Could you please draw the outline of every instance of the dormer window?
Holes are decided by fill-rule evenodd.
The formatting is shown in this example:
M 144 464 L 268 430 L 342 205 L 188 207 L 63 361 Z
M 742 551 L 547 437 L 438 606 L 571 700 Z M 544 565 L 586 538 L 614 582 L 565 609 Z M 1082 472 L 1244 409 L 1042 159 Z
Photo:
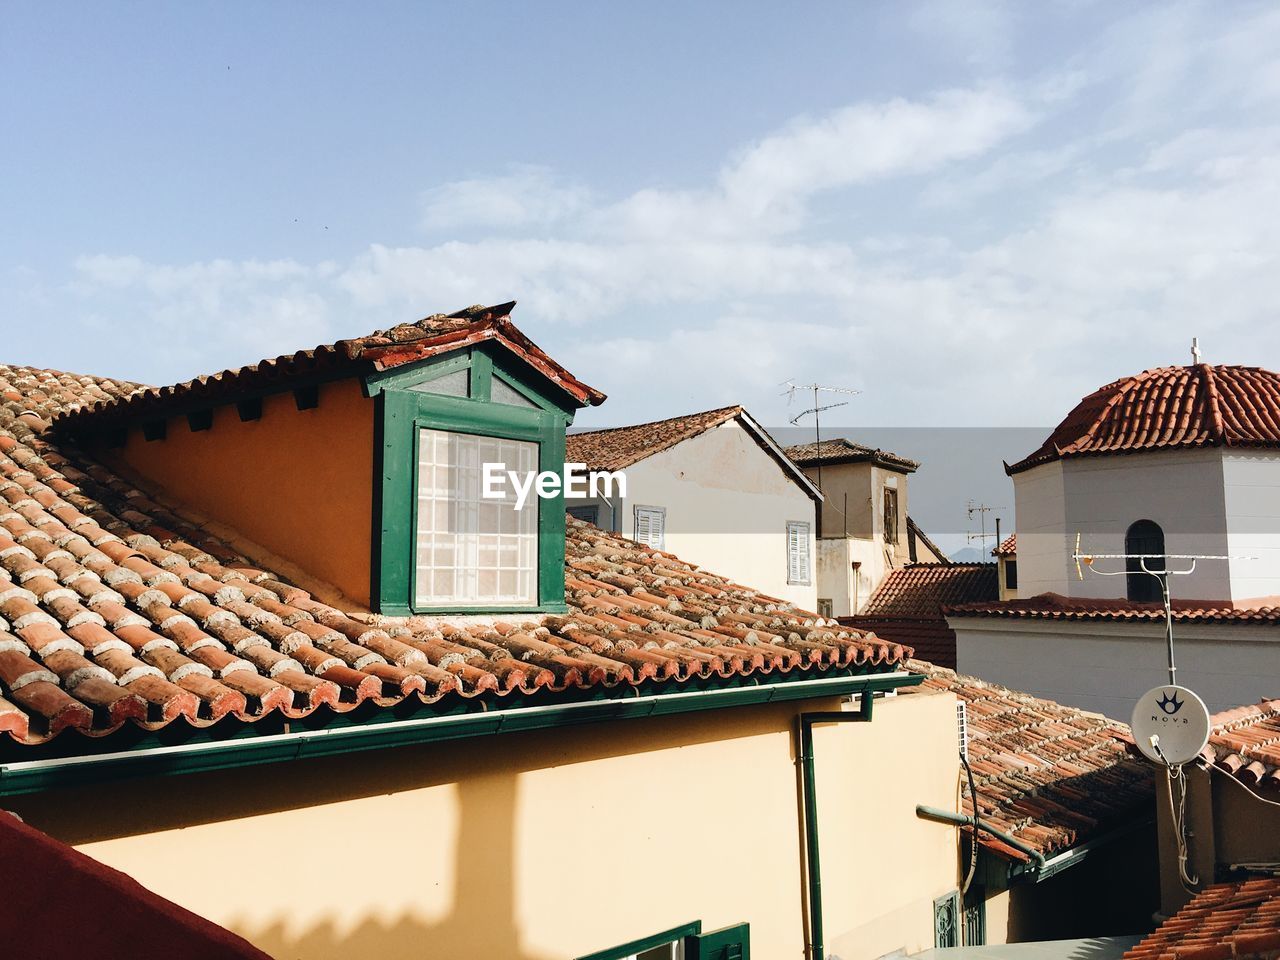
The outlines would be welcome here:
M 481 344 L 382 378 L 371 385 L 381 404 L 382 442 L 380 533 L 373 594 L 380 612 L 392 614 L 485 613 L 563 610 L 565 519 L 563 497 L 529 495 L 521 505 L 509 479 L 486 493 L 485 472 L 529 478 L 543 471 L 563 471 L 565 431 L 577 406 L 535 371 L 491 344 Z

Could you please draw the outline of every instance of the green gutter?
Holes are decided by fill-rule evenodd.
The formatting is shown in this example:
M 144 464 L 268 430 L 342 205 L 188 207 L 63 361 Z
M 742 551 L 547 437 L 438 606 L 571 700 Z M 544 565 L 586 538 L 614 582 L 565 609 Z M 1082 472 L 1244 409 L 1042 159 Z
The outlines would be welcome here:
M 1037 871 L 1045 869 L 1046 859 L 1041 853 L 1015 837 L 991 827 L 984 822 L 978 822 L 978 829 L 995 837 L 1026 855 L 1035 862 Z M 973 817 L 925 805 L 917 805 L 916 814 L 920 818 L 958 826 L 975 826 Z
M 30 793 L 67 786 L 133 777 L 181 774 L 504 733 L 551 728 L 604 721 L 671 715 L 698 711 L 882 691 L 920 683 L 923 678 L 904 671 L 804 680 L 719 689 L 641 695 L 623 699 L 600 700 L 419 718 L 362 725 L 326 727 L 283 733 L 130 750 L 119 752 L 0 763 L 0 796 Z
M 875 689 L 888 689 L 888 687 L 868 687 L 863 690 L 860 707 L 858 711 L 800 713 L 797 718 L 799 749 L 798 761 L 801 767 L 801 797 L 806 847 L 806 861 L 805 868 L 808 890 L 809 924 L 809 940 L 807 954 L 813 960 L 825 960 L 824 929 L 820 853 L 817 821 L 816 775 L 813 740 L 813 725 L 821 723 L 852 722 L 871 722 L 873 715 Z M 925 679 L 920 675 L 909 675 L 894 684 L 894 688 L 918 685 Z

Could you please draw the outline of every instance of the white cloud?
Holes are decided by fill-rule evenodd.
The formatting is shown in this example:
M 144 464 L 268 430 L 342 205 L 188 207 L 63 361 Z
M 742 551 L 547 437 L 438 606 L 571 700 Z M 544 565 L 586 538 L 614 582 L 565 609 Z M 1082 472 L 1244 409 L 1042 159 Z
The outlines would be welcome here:
M 451 182 L 424 191 L 422 198 L 422 224 L 429 231 L 486 228 L 500 230 L 532 226 L 547 226 L 582 211 L 589 201 L 589 191 L 582 187 L 560 184 L 548 169 L 532 166 L 518 166 L 498 177 L 477 178 Z
M 783 413 L 775 384 L 791 376 L 866 389 L 849 410 L 863 423 L 1053 423 L 1073 400 L 1114 376 L 1159 363 L 1182 361 L 1190 335 L 1200 336 L 1211 359 L 1280 366 L 1280 337 L 1268 315 L 1280 286 L 1280 134 L 1265 112 L 1240 112 L 1245 87 L 1264 92 L 1273 72 L 1247 22 L 1213 21 L 1199 8 L 1178 8 L 1165 15 L 1143 10 L 1107 32 L 1105 59 L 1088 50 L 1049 72 L 906 99 L 859 103 L 792 122 L 730 153 L 702 184 L 675 190 L 652 186 L 609 201 L 565 175 L 527 166 L 435 187 L 423 196 L 423 224 L 455 239 L 417 245 L 373 245 L 340 263 L 211 260 L 187 265 L 150 264 L 133 257 L 87 257 L 78 262 L 77 287 L 86 313 L 118 313 L 140 333 L 160 325 L 201 332 L 210 342 L 183 349 L 184 374 L 272 354 L 468 303 L 519 300 L 518 320 L 543 346 L 613 398 L 598 416 L 617 422 L 742 400 L 768 422 Z M 1264 12 L 1254 17 L 1258 34 L 1271 36 L 1275 18 Z M 1197 103 L 1195 120 L 1177 121 L 1184 102 Z M 1155 35 L 1178 49 L 1150 46 Z

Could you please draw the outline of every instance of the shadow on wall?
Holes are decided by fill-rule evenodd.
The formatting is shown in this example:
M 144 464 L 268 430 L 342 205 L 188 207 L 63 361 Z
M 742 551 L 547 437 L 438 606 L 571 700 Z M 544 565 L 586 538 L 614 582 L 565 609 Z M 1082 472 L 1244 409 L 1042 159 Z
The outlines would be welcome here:
M 433 923 L 408 914 L 396 919 L 367 918 L 352 929 L 340 928 L 330 920 L 299 933 L 282 919 L 264 928 L 235 918 L 225 924 L 279 960 L 334 960 L 366 957 L 381 960 L 448 960 L 478 956 L 524 960 L 556 960 L 546 954 L 530 952 L 523 947 L 515 913 L 515 824 L 517 797 L 516 775 L 497 774 L 458 784 L 460 818 L 454 854 L 456 884 L 453 907 L 445 919 Z M 378 873 L 380 860 L 396 857 L 395 845 L 382 842 L 378 829 L 370 832 L 369 857 L 364 863 L 335 865 L 334 875 L 344 884 L 358 888 L 365 878 Z M 401 828 L 431 830 L 429 822 Z M 425 870 L 420 881 L 425 885 L 435 882 Z

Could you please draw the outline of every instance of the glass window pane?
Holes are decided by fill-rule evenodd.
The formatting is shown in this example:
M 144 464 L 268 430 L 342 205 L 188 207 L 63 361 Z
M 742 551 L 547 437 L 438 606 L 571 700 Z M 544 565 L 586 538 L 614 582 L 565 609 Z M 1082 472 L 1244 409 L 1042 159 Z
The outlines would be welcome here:
M 422 429 L 419 439 L 418 478 L 418 518 L 415 585 L 417 606 L 521 606 L 537 604 L 537 563 L 538 497 L 529 495 L 522 509 L 516 510 L 516 497 L 506 471 L 535 472 L 539 466 L 537 443 Z M 483 497 L 483 468 L 486 463 L 498 464 L 500 498 Z

